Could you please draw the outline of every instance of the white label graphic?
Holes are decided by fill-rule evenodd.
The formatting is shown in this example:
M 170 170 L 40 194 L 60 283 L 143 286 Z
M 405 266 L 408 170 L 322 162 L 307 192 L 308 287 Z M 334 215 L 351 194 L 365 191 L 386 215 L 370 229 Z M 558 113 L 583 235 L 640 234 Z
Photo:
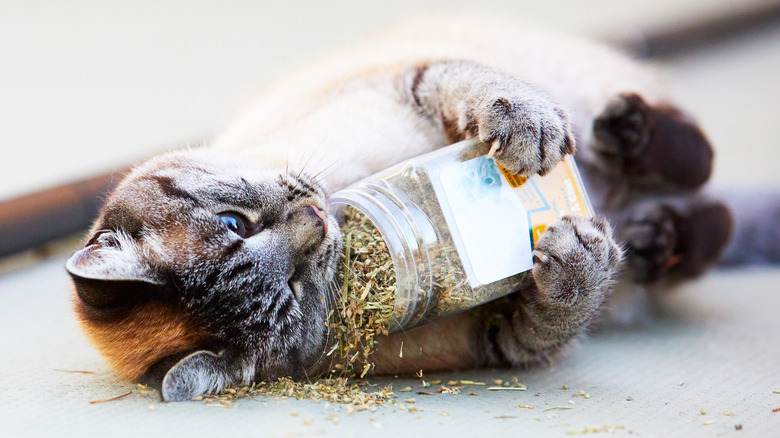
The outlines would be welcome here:
M 468 258 L 477 281 L 483 284 L 488 284 L 531 269 L 533 265 L 531 239 L 528 221 L 528 215 L 517 195 L 493 160 L 482 157 L 445 167 L 440 173 L 440 180 L 467 255 L 461 254 L 461 258 Z

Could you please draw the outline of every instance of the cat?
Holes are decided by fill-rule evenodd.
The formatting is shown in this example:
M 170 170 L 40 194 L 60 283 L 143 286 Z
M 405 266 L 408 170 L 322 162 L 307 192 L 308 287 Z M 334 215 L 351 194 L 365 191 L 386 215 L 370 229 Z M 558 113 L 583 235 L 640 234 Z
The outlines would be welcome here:
M 286 76 L 256 99 L 208 147 L 164 153 L 135 168 L 108 197 L 86 243 L 65 265 L 74 282 L 74 307 L 87 337 L 119 375 L 160 388 L 163 400 L 185 400 L 233 384 L 287 376 L 302 379 L 328 369 L 322 357 L 341 243 L 339 224 L 328 209 L 327 194 L 401 161 L 472 136 L 494 149 L 497 163 L 519 175 L 545 174 L 567 154 L 575 154 L 598 218 L 563 217 L 548 228 L 535 247 L 534 286 L 450 318 L 382 339 L 373 358 L 376 374 L 426 370 L 518 365 L 550 359 L 574 341 L 593 321 L 613 288 L 630 290 L 634 285 L 685 278 L 705 271 L 715 260 L 730 236 L 731 217 L 725 205 L 699 192 L 710 175 L 714 151 L 692 118 L 671 105 L 656 71 L 613 50 L 588 41 L 500 23 L 451 20 L 413 23 L 371 38 L 335 56 Z M 406 345 L 402 359 L 398 354 L 401 342 Z

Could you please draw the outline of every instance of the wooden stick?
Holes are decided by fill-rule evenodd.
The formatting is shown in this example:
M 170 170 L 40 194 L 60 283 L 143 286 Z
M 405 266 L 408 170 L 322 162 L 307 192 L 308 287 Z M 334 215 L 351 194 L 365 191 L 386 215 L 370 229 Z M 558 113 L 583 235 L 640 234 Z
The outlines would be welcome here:
M 131 392 L 126 393 L 112 398 L 95 400 L 89 401 L 90 404 L 96 404 L 101 403 L 108 402 L 120 399 L 132 394 L 132 390 Z
M 54 371 L 70 373 L 92 374 L 96 374 L 95 373 L 91 371 L 73 370 L 54 369 Z

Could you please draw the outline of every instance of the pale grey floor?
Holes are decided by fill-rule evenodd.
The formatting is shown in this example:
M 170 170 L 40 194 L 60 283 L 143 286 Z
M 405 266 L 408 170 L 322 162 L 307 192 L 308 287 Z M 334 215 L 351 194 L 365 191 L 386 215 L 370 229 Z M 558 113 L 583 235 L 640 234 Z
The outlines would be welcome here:
M 445 436 L 523 436 L 527 434 L 561 436 L 593 426 L 618 428 L 613 432 L 647 437 L 666 436 L 716 436 L 736 433 L 735 424 L 744 425 L 740 436 L 776 436 L 780 415 L 771 412 L 780 405 L 780 380 L 776 371 L 780 368 L 780 290 L 780 269 L 722 273 L 715 273 L 675 293 L 663 306 L 663 316 L 645 328 L 594 335 L 551 369 L 483 371 L 423 376 L 427 380 L 465 379 L 490 383 L 491 379 L 517 377 L 528 386 L 527 392 L 497 393 L 476 385 L 459 395 L 416 395 L 422 389 L 420 380 L 389 379 L 377 382 L 399 389 L 410 385 L 415 392 L 399 393 L 400 399 L 415 398 L 419 412 L 411 413 L 390 407 L 349 415 L 342 406 L 306 401 L 264 399 L 239 401 L 231 410 L 193 402 L 163 404 L 155 394 L 141 395 L 135 386 L 115 377 L 85 343 L 69 313 L 65 274 L 61 267 L 66 256 L 58 256 L 36 267 L 0 278 L 0 288 L 3 292 L 0 320 L 4 354 L 0 358 L 0 416 L 4 436 L 126 436 L 190 434 L 294 437 L 327 434 L 338 436 Z M 134 394 L 117 401 L 91 405 L 90 400 L 109 398 L 135 390 Z M 56 370 L 87 370 L 97 374 L 71 374 Z M 544 411 L 560 405 L 572 409 Z M 590 395 L 589 399 L 578 396 L 581 389 Z M 518 408 L 521 403 L 537 409 Z
M 428 378 L 486 380 L 516 376 L 529 387 L 524 393 L 492 393 L 475 386 L 478 396 L 414 395 L 421 411 L 413 414 L 390 407 L 349 416 L 341 407 L 302 401 L 246 400 L 229 410 L 193 403 L 162 404 L 153 396 L 134 394 L 118 401 L 92 405 L 87 401 L 115 396 L 136 388 L 112 374 L 82 338 L 70 314 L 67 279 L 62 267 L 67 252 L 58 252 L 48 260 L 0 270 L 0 436 L 95 436 L 184 435 L 298 436 L 323 435 L 485 436 L 562 435 L 592 426 L 621 426 L 614 433 L 642 436 L 776 436 L 780 426 L 780 393 L 780 322 L 780 269 L 715 272 L 669 295 L 656 321 L 644 328 L 595 334 L 552 369 L 469 372 Z M 5 135 L 0 183 L 5 197 L 95 171 L 213 131 L 254 85 L 253 78 L 272 74 L 265 64 L 299 62 L 298 56 L 354 37 L 356 32 L 413 12 L 412 2 L 383 6 L 380 15 L 355 3 L 339 13 L 308 2 L 307 14 L 295 15 L 295 5 L 210 9 L 199 2 L 167 7 L 143 5 L 108 10 L 104 3 L 52 2 L 39 9 L 32 1 L 0 5 L 0 53 L 24 63 L 0 68 L 0 117 Z M 679 101 L 699 117 L 719 151 L 715 180 L 720 184 L 749 184 L 780 188 L 778 141 L 774 131 L 780 118 L 780 29 L 669 61 L 669 76 Z M 618 18 L 624 29 L 698 15 L 729 2 L 665 1 L 636 9 L 621 2 L 599 1 L 613 9 L 571 6 L 577 14 L 558 18 L 551 13 L 561 8 L 555 1 L 547 7 L 529 3 L 527 12 L 515 2 L 493 2 L 497 9 L 588 32 L 598 32 Z M 286 37 L 277 48 L 248 44 L 245 35 L 262 36 L 270 33 Z M 395 388 L 420 386 L 418 381 L 391 381 Z M 95 371 L 95 375 L 65 373 L 57 369 Z M 592 398 L 571 397 L 583 389 Z M 543 410 L 555 406 L 572 406 L 569 410 Z M 534 410 L 517 408 L 518 403 L 536 406 Z M 247 57 L 251 47 L 257 48 L 258 57 Z M 456 8 L 467 10 L 466 2 L 456 2 Z M 20 151 L 12 161 L 9 152 Z

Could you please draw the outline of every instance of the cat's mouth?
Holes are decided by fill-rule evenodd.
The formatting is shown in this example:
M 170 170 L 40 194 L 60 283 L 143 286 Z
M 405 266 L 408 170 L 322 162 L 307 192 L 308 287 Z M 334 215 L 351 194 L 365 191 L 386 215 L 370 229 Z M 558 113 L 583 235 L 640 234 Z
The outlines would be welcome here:
M 299 302 L 301 300 L 303 292 L 302 285 L 298 274 L 302 270 L 298 267 L 294 267 L 288 275 L 287 285 L 290 290 Z

